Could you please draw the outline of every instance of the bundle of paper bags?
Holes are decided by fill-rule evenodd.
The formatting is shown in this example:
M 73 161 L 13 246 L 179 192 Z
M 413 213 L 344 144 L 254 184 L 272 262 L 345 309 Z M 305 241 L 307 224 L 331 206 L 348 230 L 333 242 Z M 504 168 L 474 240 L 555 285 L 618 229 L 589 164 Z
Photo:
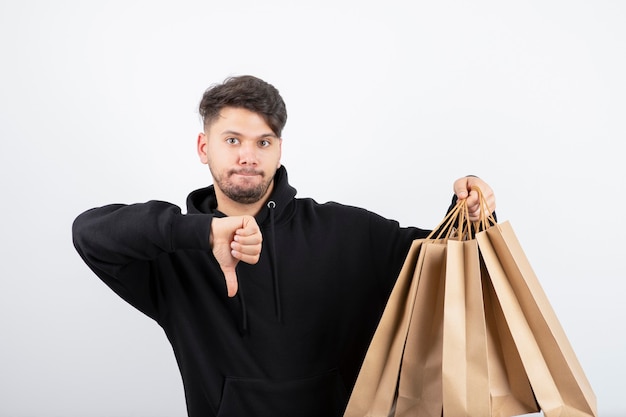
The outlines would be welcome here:
M 414 241 L 396 283 L 365 358 L 345 413 L 344 417 L 462 417 L 509 417 L 542 411 L 545 417 L 597 417 L 597 407 L 594 393 L 558 320 L 509 222 L 497 223 L 493 217 L 485 214 L 479 222 L 470 222 L 463 199 L 448 215 L 428 238 Z

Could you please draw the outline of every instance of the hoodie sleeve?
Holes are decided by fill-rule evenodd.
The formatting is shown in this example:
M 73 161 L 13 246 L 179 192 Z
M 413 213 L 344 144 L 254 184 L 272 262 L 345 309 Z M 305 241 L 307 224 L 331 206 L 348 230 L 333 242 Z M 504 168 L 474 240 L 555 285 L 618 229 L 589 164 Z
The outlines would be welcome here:
M 371 250 L 373 254 L 374 267 L 376 268 L 380 276 L 383 276 L 384 293 L 388 295 L 393 288 L 396 279 L 401 270 L 413 240 L 417 239 L 426 238 L 431 232 L 431 230 L 414 227 L 401 227 L 397 221 L 393 220 L 389 220 L 377 215 L 370 216 L 370 235 L 369 240 L 372 245 Z M 450 212 L 457 205 L 457 198 L 454 194 L 446 214 Z M 493 211 L 492 216 L 496 219 L 496 213 Z
M 152 201 L 145 203 L 129 205 L 119 204 L 109 205 L 89 210 L 78 216 L 73 223 L 72 232 L 74 245 L 79 254 L 86 263 L 111 289 L 128 302 L 152 318 L 157 319 L 158 313 L 158 284 L 152 262 L 162 255 L 180 250 L 199 250 L 210 251 L 209 238 L 212 216 L 208 214 L 182 214 L 179 207 L 166 202 Z
M 386 219 L 378 215 L 374 214 L 369 217 L 369 237 L 372 266 L 376 272 L 378 276 L 382 278 L 381 282 L 384 299 L 389 295 L 405 260 L 412 243 L 416 239 L 425 238 L 431 231 L 414 227 L 401 227 L 397 221 Z

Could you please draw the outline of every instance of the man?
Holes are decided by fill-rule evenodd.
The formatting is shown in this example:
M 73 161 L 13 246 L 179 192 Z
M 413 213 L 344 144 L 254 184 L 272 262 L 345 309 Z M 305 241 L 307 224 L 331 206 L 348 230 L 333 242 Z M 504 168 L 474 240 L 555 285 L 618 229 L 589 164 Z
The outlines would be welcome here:
M 161 325 L 171 343 L 182 375 L 189 416 L 342 416 L 371 338 L 412 241 L 427 236 L 428 230 L 399 227 L 398 223 L 362 209 L 333 203 L 319 204 L 311 199 L 295 198 L 296 190 L 289 185 L 285 168 L 281 166 L 281 133 L 287 119 L 286 107 L 276 88 L 256 77 L 234 77 L 207 90 L 199 106 L 205 130 L 197 136 L 197 149 L 201 162 L 209 166 L 214 185 L 189 194 L 186 215 L 174 204 L 157 201 L 131 205 L 116 204 L 93 209 L 81 214 L 73 224 L 74 245 L 86 263 L 117 294 Z M 457 199 L 467 198 L 472 218 L 477 220 L 480 210 L 476 192 L 467 193 L 473 185 L 481 187 L 493 211 L 495 199 L 489 186 L 477 177 L 466 177 L 453 183 Z

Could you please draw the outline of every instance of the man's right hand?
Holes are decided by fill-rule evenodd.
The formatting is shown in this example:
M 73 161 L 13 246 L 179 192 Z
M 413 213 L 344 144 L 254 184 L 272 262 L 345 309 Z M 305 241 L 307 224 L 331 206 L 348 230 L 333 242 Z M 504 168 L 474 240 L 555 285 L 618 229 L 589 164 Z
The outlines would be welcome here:
M 226 282 L 228 296 L 233 297 L 237 293 L 238 287 L 238 283 L 235 268 L 240 260 L 249 264 L 256 264 L 260 256 L 262 245 L 262 235 L 260 229 L 253 216 L 231 216 L 233 217 L 212 218 L 210 242 L 213 253 L 219 264 L 224 274 Z

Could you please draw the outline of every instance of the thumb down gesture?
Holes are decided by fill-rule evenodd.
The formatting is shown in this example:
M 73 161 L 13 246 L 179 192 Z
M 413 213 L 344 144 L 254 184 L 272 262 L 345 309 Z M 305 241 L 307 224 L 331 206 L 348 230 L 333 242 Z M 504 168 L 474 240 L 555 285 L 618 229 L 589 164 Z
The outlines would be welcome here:
M 236 265 L 241 261 L 250 264 L 256 264 L 260 256 L 262 245 L 262 235 L 260 229 L 253 216 L 236 216 L 212 219 L 211 228 L 210 244 L 214 255 L 225 277 L 228 296 L 232 297 L 236 295 L 238 288 L 238 282 L 236 272 Z

